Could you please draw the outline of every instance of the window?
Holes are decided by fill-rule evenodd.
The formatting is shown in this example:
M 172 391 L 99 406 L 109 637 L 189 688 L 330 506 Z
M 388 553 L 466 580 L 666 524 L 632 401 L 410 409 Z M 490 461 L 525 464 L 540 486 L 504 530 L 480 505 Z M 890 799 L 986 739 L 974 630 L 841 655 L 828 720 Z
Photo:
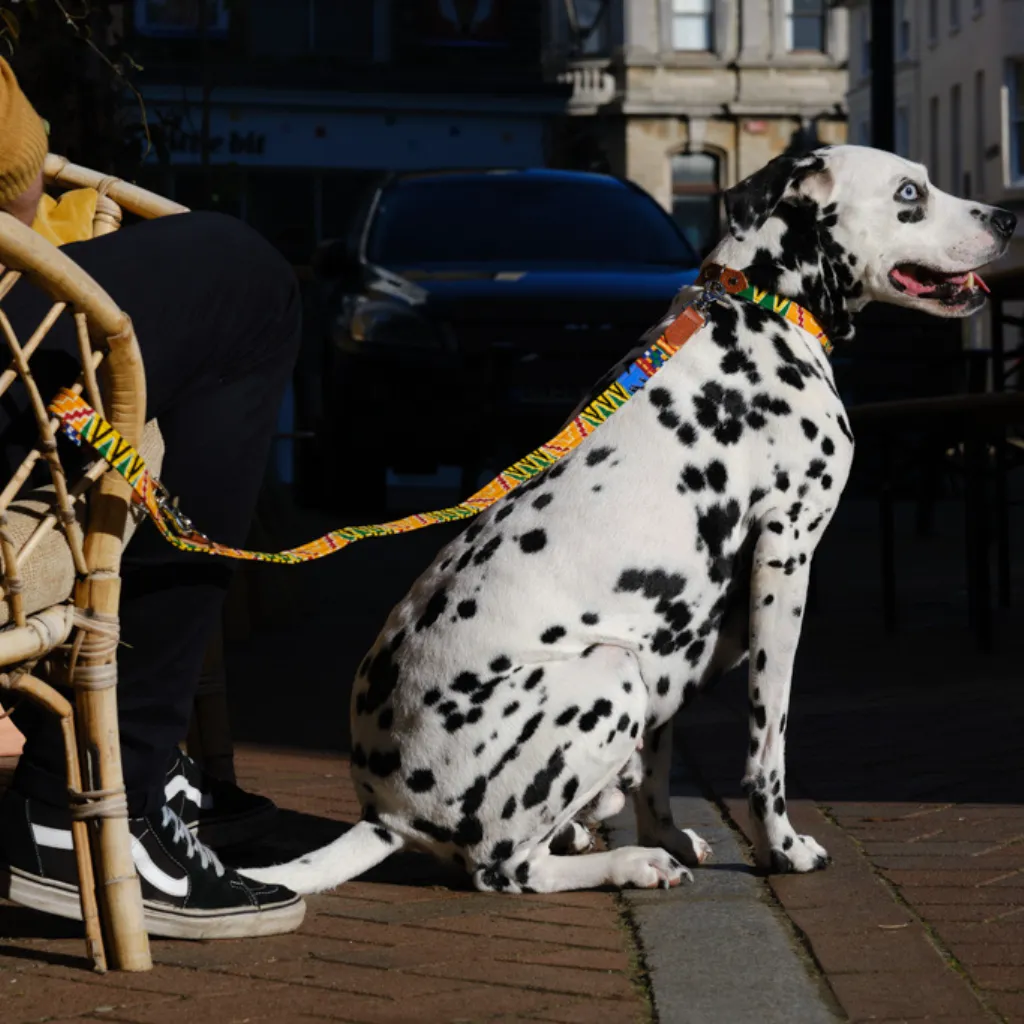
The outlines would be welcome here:
M 786 0 L 787 30 L 787 47 L 789 51 L 816 51 L 823 52 L 826 48 L 826 17 L 824 0 Z
M 713 17 L 713 0 L 672 0 L 671 9 L 671 33 L 672 49 L 680 51 L 711 51 L 714 46 Z
M 135 0 L 134 13 L 135 30 L 141 35 L 166 37 L 195 36 L 199 32 L 200 4 L 201 0 Z M 211 36 L 224 36 L 227 32 L 229 19 L 228 0 L 206 0 L 206 31 Z
M 960 27 L 960 7 L 959 0 L 949 0 L 950 32 L 958 31 Z
M 905 158 L 909 156 L 910 144 L 910 124 L 909 111 L 906 106 L 898 106 L 896 110 L 895 123 L 895 150 L 896 154 Z
M 1011 180 L 1017 184 L 1024 183 L 1024 61 L 1019 60 L 1010 63 L 1009 100 L 1008 104 L 1009 116 L 1010 169 Z
M 930 177 L 937 185 L 940 179 L 939 135 L 940 123 L 940 101 L 938 96 L 932 96 L 929 101 L 929 151 L 928 168 Z
M 950 152 L 951 156 L 950 171 L 950 191 L 956 194 L 961 194 L 963 185 L 962 176 L 963 170 L 961 128 L 961 88 L 958 83 L 951 88 L 950 101 Z
M 939 28 L 938 23 L 939 19 L 938 0 L 928 0 L 928 37 L 930 42 L 933 43 L 937 41 Z
M 599 56 L 608 53 L 610 31 L 609 0 L 572 0 L 563 6 L 568 17 L 571 47 L 574 54 L 585 56 Z
M 861 11 L 861 74 L 865 77 L 871 74 L 872 62 L 871 44 L 872 40 L 871 29 L 871 16 L 869 8 Z
M 975 182 L 977 193 L 983 197 L 986 191 L 985 172 L 985 75 L 984 71 L 980 70 L 975 73 L 974 90 L 974 121 L 975 137 L 974 141 L 975 157 Z
M 674 154 L 671 162 L 672 184 L 672 215 L 683 234 L 698 252 L 703 252 L 709 244 L 717 240 L 719 229 L 719 168 L 717 158 L 707 153 Z
M 897 8 L 896 40 L 897 56 L 901 58 L 909 57 L 911 46 L 911 27 L 909 5 L 909 0 L 899 0 Z
M 305 56 L 311 54 L 343 60 L 346 64 L 365 64 L 374 61 L 375 42 L 374 5 L 368 0 L 347 4 L 339 3 L 335 0 L 287 0 L 287 9 L 282 8 L 280 0 L 275 2 L 253 3 L 248 6 L 246 24 L 250 55 L 271 55 L 276 58 Z

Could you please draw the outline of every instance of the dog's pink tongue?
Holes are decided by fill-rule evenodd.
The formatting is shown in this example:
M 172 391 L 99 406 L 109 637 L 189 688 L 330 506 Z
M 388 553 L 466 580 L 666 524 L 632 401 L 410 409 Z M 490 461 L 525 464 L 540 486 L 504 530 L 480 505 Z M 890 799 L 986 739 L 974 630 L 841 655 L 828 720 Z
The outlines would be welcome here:
M 912 295 L 920 295 L 933 290 L 930 286 L 927 286 L 912 276 L 902 271 L 898 268 L 892 269 L 892 277 L 902 285 L 906 292 Z

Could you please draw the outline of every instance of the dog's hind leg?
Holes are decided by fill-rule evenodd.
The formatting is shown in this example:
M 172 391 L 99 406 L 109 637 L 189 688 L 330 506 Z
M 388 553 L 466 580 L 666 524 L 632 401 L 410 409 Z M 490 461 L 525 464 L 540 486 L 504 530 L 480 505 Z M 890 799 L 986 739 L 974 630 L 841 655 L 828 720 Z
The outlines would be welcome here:
M 389 828 L 363 819 L 336 840 L 321 848 L 287 863 L 263 868 L 243 869 L 241 874 L 260 882 L 284 886 L 299 894 L 322 892 L 357 877 L 381 862 L 404 845 L 403 839 Z
M 554 855 L 544 846 L 539 846 L 529 856 L 500 865 L 478 869 L 474 875 L 474 884 L 483 891 L 524 892 L 548 893 L 596 888 L 605 885 L 642 888 L 667 888 L 677 886 L 685 879 L 693 881 L 690 871 L 665 850 L 640 847 L 626 847 L 606 852 L 584 854 L 572 857 Z
M 672 737 L 672 719 L 647 735 L 640 755 L 644 766 L 643 780 L 634 797 L 639 842 L 645 846 L 663 847 L 689 867 L 697 866 L 712 858 L 712 847 L 691 829 L 680 829 L 675 825 L 670 804 L 670 784 Z
M 779 516 L 764 524 L 754 552 L 750 600 L 751 632 L 749 673 L 750 739 L 743 785 L 749 799 L 758 863 L 774 871 L 806 872 L 826 866 L 829 855 L 812 837 L 797 835 L 787 815 L 785 794 L 785 734 L 793 668 L 808 588 L 813 532 L 807 530 L 802 516 Z

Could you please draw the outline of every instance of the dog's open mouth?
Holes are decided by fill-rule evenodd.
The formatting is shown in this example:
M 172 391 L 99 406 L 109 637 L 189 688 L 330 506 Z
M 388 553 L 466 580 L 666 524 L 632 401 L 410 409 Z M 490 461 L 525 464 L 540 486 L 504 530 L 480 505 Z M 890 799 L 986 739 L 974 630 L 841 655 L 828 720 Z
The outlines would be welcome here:
M 961 306 L 979 297 L 980 292 L 989 293 L 989 289 L 977 271 L 971 271 L 955 274 L 944 273 L 922 265 L 913 263 L 902 263 L 892 268 L 889 273 L 889 279 L 894 288 L 914 297 L 936 301 L 945 306 L 954 307 Z

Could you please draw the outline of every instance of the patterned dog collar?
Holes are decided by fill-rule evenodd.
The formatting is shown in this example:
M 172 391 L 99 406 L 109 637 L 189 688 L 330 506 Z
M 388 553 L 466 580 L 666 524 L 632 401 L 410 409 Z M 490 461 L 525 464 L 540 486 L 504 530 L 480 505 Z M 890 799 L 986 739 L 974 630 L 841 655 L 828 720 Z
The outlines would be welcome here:
M 696 284 L 702 285 L 715 281 L 721 284 L 727 293 L 751 302 L 784 318 L 812 335 L 821 345 L 827 356 L 831 356 L 833 347 L 825 331 L 811 313 L 791 299 L 758 289 L 749 284 L 743 272 L 715 264 L 707 264 L 702 269 Z

